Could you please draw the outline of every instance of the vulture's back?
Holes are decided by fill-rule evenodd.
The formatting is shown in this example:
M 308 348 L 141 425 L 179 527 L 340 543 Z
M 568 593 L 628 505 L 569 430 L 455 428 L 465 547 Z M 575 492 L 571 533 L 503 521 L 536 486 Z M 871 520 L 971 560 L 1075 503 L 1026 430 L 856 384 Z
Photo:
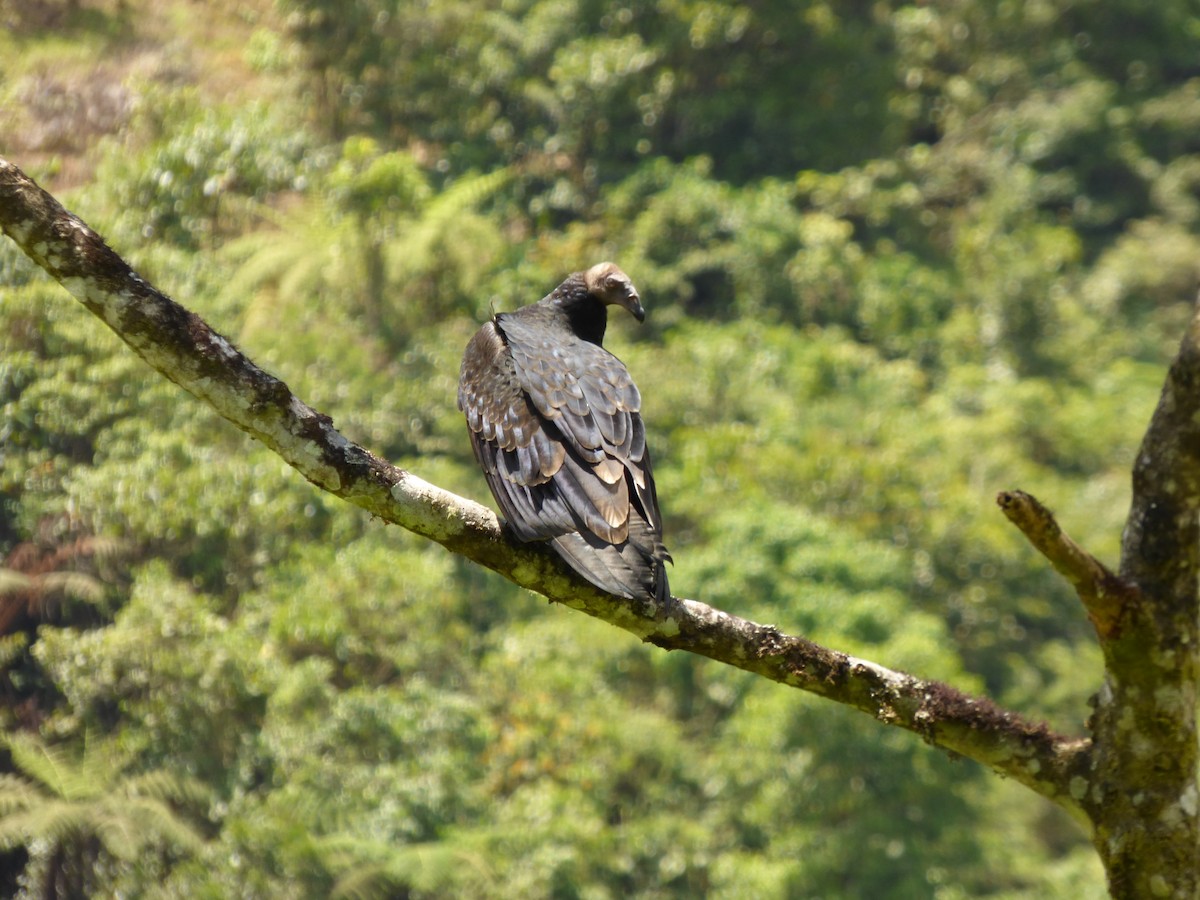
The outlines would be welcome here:
M 500 314 L 480 329 L 468 345 L 461 369 L 458 401 L 466 416 L 475 453 L 503 515 L 516 535 L 524 541 L 547 539 L 572 567 L 599 588 L 626 598 L 670 597 L 664 562 L 670 558 L 662 542 L 662 524 L 640 410 L 642 398 L 623 363 L 598 344 L 580 337 L 563 311 L 545 301 L 508 314 Z

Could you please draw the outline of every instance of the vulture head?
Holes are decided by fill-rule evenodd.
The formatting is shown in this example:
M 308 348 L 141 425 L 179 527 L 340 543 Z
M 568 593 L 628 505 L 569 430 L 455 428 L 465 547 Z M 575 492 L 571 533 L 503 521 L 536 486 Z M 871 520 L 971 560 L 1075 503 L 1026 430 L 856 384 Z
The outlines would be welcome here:
M 630 279 L 618 266 L 611 262 L 603 262 L 593 266 L 584 273 L 584 281 L 588 294 L 597 299 L 604 305 L 615 305 L 623 308 L 633 315 L 638 322 L 643 322 L 645 318 L 645 311 L 637 291 Z

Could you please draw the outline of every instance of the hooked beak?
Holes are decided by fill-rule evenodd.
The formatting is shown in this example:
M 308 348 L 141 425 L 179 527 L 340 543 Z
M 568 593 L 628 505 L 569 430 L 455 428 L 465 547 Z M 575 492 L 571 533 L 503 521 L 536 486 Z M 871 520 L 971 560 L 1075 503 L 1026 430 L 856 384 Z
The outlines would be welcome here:
M 616 303 L 624 308 L 640 323 L 644 322 L 646 314 L 645 310 L 640 300 L 640 296 L 637 290 L 632 284 L 626 281 Z

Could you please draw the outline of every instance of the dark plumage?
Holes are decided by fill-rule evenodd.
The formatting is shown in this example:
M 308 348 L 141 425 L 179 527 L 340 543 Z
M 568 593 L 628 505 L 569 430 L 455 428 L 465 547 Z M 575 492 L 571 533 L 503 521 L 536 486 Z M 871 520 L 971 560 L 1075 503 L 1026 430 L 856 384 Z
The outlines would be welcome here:
M 570 276 L 542 300 L 511 313 L 499 313 L 479 330 L 467 346 L 460 373 L 458 406 L 466 415 L 473 448 L 493 494 L 512 531 L 523 541 L 548 540 L 569 565 L 600 589 L 631 599 L 671 596 L 663 563 L 671 558 L 662 542 L 662 524 L 640 410 L 641 397 L 623 363 L 602 347 L 609 304 L 624 308 L 640 321 L 646 316 L 636 289 L 618 266 L 607 262 Z

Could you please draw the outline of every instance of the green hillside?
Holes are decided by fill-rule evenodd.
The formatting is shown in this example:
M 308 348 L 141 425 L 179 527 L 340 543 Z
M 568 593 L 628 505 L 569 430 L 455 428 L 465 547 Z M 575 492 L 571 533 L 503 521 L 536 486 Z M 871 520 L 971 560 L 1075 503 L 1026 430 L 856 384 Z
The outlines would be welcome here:
M 631 275 L 649 311 L 645 326 L 615 316 L 606 341 L 641 385 L 676 592 L 875 661 L 979 692 L 1069 734 L 1081 733 L 1102 668 L 1091 627 L 1074 594 L 995 509 L 996 492 L 1019 487 L 1044 499 L 1075 538 L 1104 560 L 1116 560 L 1135 452 L 1192 305 L 1200 253 L 1200 12 L 1188 1 L 892 2 L 653 0 L 346 0 L 0 0 L 0 153 L 40 180 L 157 285 L 200 314 L 356 441 L 441 487 L 490 502 L 454 399 L 462 348 L 488 314 L 538 300 L 569 273 L 610 258 Z M 1048 802 L 867 717 L 689 655 L 665 653 L 535 596 L 313 488 L 272 454 L 146 367 L 5 240 L 0 240 L 0 706 L 11 775 L 0 775 L 0 897 L 92 897 L 1000 898 L 1104 897 L 1104 876 L 1086 835 Z

